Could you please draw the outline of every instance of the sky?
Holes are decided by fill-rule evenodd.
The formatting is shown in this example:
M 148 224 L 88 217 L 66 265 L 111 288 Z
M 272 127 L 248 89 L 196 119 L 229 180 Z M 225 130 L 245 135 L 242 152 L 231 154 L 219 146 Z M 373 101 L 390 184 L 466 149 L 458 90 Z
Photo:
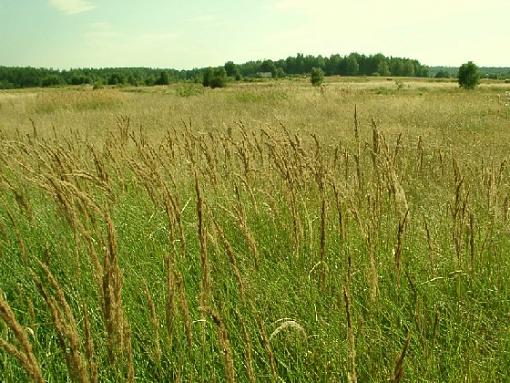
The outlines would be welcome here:
M 65 69 L 83 67 L 150 67 L 184 69 L 220 65 L 231 60 L 237 63 L 261 59 L 278 59 L 299 53 L 328 56 L 335 53 L 344 55 L 354 52 L 414 58 L 427 65 L 458 66 L 470 60 L 481 66 L 510 66 L 510 0 L 430 0 L 426 1 L 398 0 L 183 0 L 0 0 L 0 66 L 29 66 Z

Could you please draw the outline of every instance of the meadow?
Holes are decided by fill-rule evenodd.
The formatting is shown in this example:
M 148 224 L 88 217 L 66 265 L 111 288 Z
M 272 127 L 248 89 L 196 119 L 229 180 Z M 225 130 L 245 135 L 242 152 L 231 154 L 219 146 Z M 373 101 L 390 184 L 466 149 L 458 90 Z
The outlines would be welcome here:
M 232 84 L 224 89 L 207 89 L 191 82 L 155 87 L 25 89 L 0 92 L 0 382 L 135 382 L 505 382 L 510 379 L 510 84 L 486 80 L 474 91 L 460 90 L 455 82 L 408 78 L 328 78 L 324 88 L 314 88 L 304 79 Z

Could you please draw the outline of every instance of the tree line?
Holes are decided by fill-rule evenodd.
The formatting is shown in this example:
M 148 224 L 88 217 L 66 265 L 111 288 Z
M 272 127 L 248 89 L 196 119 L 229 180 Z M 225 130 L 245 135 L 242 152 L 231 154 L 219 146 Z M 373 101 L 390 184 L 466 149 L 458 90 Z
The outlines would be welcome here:
M 295 56 L 291 56 L 280 60 L 265 60 L 251 61 L 240 64 L 236 64 L 229 60 L 223 67 L 209 68 L 196 68 L 189 70 L 185 70 L 145 68 L 87 68 L 63 70 L 27 67 L 10 67 L 0 66 L 0 88 L 48 87 L 49 86 L 90 84 L 95 86 L 110 85 L 163 85 L 180 81 L 187 81 L 204 82 L 204 76 L 208 76 L 211 70 L 225 72 L 226 76 L 239 80 L 243 78 L 253 78 L 263 74 L 274 78 L 310 74 L 313 68 L 320 68 L 327 75 L 333 75 L 354 76 L 358 75 L 371 76 L 406 76 L 429 77 L 429 68 L 417 60 L 397 57 L 387 57 L 382 54 L 368 55 L 354 53 L 344 56 L 337 54 L 327 57 L 323 56 L 306 55 L 299 53 Z
M 66 70 L 60 70 L 43 68 L 23 67 L 10 67 L 0 66 L 0 89 L 35 87 L 44 87 L 64 85 L 79 85 L 88 84 L 96 86 L 111 85 L 163 85 L 171 82 L 189 79 L 193 72 L 199 70 L 189 71 L 181 71 L 170 69 L 166 70 L 147 68 L 86 68 Z
M 498 79 L 510 79 L 510 67 L 480 67 L 479 70 L 481 78 Z M 442 78 L 457 78 L 459 73 L 459 67 L 434 66 L 429 68 L 429 72 L 431 77 Z

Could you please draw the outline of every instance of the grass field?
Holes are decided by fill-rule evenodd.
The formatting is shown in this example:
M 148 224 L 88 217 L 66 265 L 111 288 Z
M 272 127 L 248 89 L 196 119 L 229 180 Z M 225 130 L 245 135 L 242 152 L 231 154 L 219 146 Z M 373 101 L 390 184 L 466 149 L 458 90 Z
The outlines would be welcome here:
M 328 78 L 324 89 L 313 88 L 305 79 L 239 84 L 213 90 L 194 84 L 176 84 L 168 87 L 100 89 L 78 88 L 32 89 L 0 93 L 0 381 L 150 382 L 154 381 L 199 382 L 510 382 L 510 84 L 486 81 L 475 91 L 463 91 L 453 82 L 411 79 L 361 78 Z

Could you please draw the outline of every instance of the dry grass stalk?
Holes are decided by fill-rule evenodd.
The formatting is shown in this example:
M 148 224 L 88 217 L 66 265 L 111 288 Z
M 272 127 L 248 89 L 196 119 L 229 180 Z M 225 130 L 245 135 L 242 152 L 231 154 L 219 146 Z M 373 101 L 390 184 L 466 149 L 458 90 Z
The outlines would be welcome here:
M 176 284 L 172 261 L 169 255 L 165 259 L 167 276 L 166 281 L 166 290 L 167 290 L 165 306 L 166 324 L 167 336 L 169 347 L 170 349 L 173 341 L 173 336 L 175 316 L 175 304 Z
M 252 341 L 250 336 L 248 332 L 244 321 L 240 313 L 236 310 L 239 321 L 242 328 L 243 333 L 244 347 L 244 355 L 246 370 L 247 370 L 248 380 L 251 383 L 256 383 L 257 381 L 255 373 L 253 366 L 253 358 Z
M 219 332 L 218 337 L 219 344 L 224 356 L 224 360 L 226 381 L 229 383 L 235 383 L 235 372 L 234 365 L 233 354 L 229 339 L 227 330 L 225 325 L 223 321 L 218 312 L 213 309 L 209 309 L 207 310 L 217 327 Z
M 78 233 L 79 233 L 85 242 L 87 253 L 91 262 L 93 266 L 93 273 L 97 288 L 102 302 L 104 301 L 103 290 L 103 277 L 104 273 L 103 266 L 100 261 L 99 256 L 96 250 L 95 239 L 93 239 L 91 232 L 85 228 L 83 224 L 79 223 L 77 226 Z
M 288 329 L 293 329 L 300 333 L 306 338 L 306 332 L 304 328 L 297 322 L 293 320 L 283 320 L 283 322 L 273 331 L 269 337 L 270 342 L 273 338 L 274 338 L 281 332 Z
M 4 299 L 3 294 L 0 290 L 0 318 L 4 321 L 7 326 L 13 333 L 20 346 L 19 348 L 0 338 L 0 348 L 18 360 L 25 371 L 34 382 L 41 383 L 45 382 L 38 362 L 32 350 L 32 346 L 25 330 L 17 320 L 9 304 Z
M 182 314 L 184 318 L 184 324 L 186 336 L 188 344 L 188 350 L 191 355 L 192 352 L 193 338 L 191 317 L 187 300 L 185 290 L 182 274 L 178 275 L 177 283 L 179 291 L 179 306 Z
M 155 305 L 146 282 L 145 281 L 144 287 L 144 291 L 146 298 L 149 311 L 151 325 L 152 325 L 153 336 L 152 339 L 154 349 L 153 350 L 153 354 L 154 360 L 158 366 L 159 364 L 160 366 L 162 353 L 161 348 L 159 330 L 159 319 L 157 314 Z
M 357 107 L 355 104 L 354 117 L 354 130 L 356 146 L 356 153 L 354 154 L 354 158 L 356 166 L 356 176 L 358 188 L 360 198 L 363 194 L 363 186 L 361 166 L 360 160 L 361 154 L 361 144 L 359 134 L 359 123 L 358 118 Z
M 374 240 L 373 235 L 371 231 L 371 225 L 364 223 L 361 216 L 359 212 L 355 206 L 351 206 L 350 210 L 357 222 L 364 239 L 365 239 L 367 252 L 369 257 L 369 269 L 367 277 L 370 293 L 370 299 L 372 303 L 375 303 L 377 300 L 379 292 L 379 278 L 377 265 L 377 261 L 374 248 Z M 348 261 L 351 261 L 350 257 Z M 349 268 L 351 266 L 349 263 Z
M 32 299 L 28 294 L 26 297 L 26 299 L 28 307 L 28 311 L 30 319 L 31 320 L 34 325 L 36 321 L 35 307 L 34 309 L 34 307 Z
M 33 277 L 36 284 L 50 311 L 57 334 L 60 346 L 64 355 L 70 376 L 74 381 L 79 382 L 86 383 L 90 381 L 89 371 L 86 367 L 85 358 L 81 350 L 81 341 L 76 320 L 66 299 L 62 287 L 45 264 L 38 262 L 44 272 L 49 285 L 55 291 L 56 299 L 49 294 L 41 280 L 35 274 Z
M 269 339 L 266 332 L 264 324 L 260 318 L 257 318 L 258 328 L 259 326 L 259 332 L 262 339 L 262 342 L 268 358 L 271 370 L 271 375 L 272 379 L 271 380 L 273 383 L 277 381 L 277 377 L 278 377 L 277 373 L 275 357 L 271 347 Z
M 354 331 L 352 323 L 352 319 L 350 297 L 348 287 L 344 286 L 343 289 L 343 294 L 344 298 L 346 315 L 347 325 L 347 334 L 349 370 L 348 373 L 348 383 L 357 383 L 356 360 L 356 351 L 355 338 Z
M 368 248 L 370 265 L 368 274 L 369 282 L 370 294 L 370 298 L 373 303 L 377 301 L 379 293 L 379 277 L 376 258 L 374 248 L 373 242 L 369 233 L 368 242 Z
M 354 133 L 356 142 L 358 145 L 360 141 L 359 136 L 359 126 L 357 109 L 357 105 L 355 105 L 354 110 Z
M 374 170 L 376 174 L 377 178 L 379 177 L 378 172 L 379 168 L 378 163 L 378 158 L 380 150 L 380 134 L 376 123 L 374 119 L 372 119 L 372 149 L 370 153 Z
M 506 197 L 505 197 L 502 208 L 503 212 L 503 219 L 505 224 L 507 224 L 509 219 L 510 205 L 510 197 L 508 196 Z
M 420 135 L 418 138 L 417 148 L 418 158 L 419 156 L 418 161 L 417 170 L 418 174 L 421 174 L 422 173 L 424 158 L 424 152 L 422 136 Z
M 128 383 L 135 383 L 135 369 L 134 365 L 132 345 L 131 334 L 131 328 L 129 322 L 125 321 L 122 327 L 124 331 L 123 337 L 125 341 L 125 350 L 123 350 L 126 357 L 126 363 L 127 373 L 125 378 Z
M 207 307 L 210 299 L 211 290 L 210 271 L 209 263 L 206 244 L 206 230 L 204 222 L 204 203 L 197 175 L 195 172 L 195 188 L 197 199 L 197 212 L 198 222 L 197 227 L 200 246 L 200 261 L 202 274 L 201 281 L 200 304 L 202 308 Z
M 325 228 L 326 224 L 326 202 L 324 190 L 322 193 L 321 210 L 320 236 L 320 248 L 319 253 L 320 257 L 320 261 L 324 267 L 322 267 L 319 276 L 319 285 L 321 289 L 325 289 L 326 276 L 326 272 L 327 268 L 326 265 L 325 252 L 326 232 Z
M 344 214 L 344 210 L 340 195 L 339 187 L 337 186 L 336 182 L 333 182 L 332 184 L 335 197 L 335 201 L 337 210 L 337 218 L 338 224 L 339 238 L 343 241 L 345 241 L 346 237 L 346 214 Z
M 470 213 L 469 220 L 469 237 L 470 259 L 470 267 L 471 273 L 473 273 L 475 268 L 475 259 L 476 255 L 475 240 L 475 226 L 474 221 L 475 221 L 473 213 Z
M 452 220 L 452 239 L 454 244 L 456 256 L 457 267 L 460 267 L 462 262 L 463 240 L 463 233 L 464 229 L 469 193 L 464 190 L 466 188 L 465 183 L 465 179 L 461 172 L 456 160 L 453 159 L 454 178 L 455 186 L 455 195 L 454 204 L 451 208 Z
M 297 254 L 300 244 L 301 239 L 303 235 L 302 233 L 303 231 L 301 223 L 299 216 L 297 205 L 297 201 L 295 193 L 294 188 L 290 188 L 290 196 L 291 208 L 293 224 L 293 244 L 294 252 Z
M 241 297 L 241 299 L 245 300 L 245 289 L 243 280 L 239 269 L 237 263 L 237 259 L 235 255 L 234 250 L 231 244 L 228 240 L 223 230 L 217 221 L 213 214 L 212 216 L 213 224 L 218 235 L 221 239 L 229 260 L 231 266 L 237 281 L 238 287 Z
M 426 218 L 424 218 L 425 231 L 427 240 L 428 252 L 428 256 L 432 275 L 435 277 L 436 276 L 435 255 L 435 247 L 432 240 L 429 227 L 428 222 Z
M 16 239 L 18 243 L 18 248 L 20 252 L 21 257 L 21 261 L 26 264 L 28 261 L 28 253 L 26 245 L 22 235 L 19 230 L 19 228 L 13 215 L 8 207 L 9 205 L 5 202 L 3 198 L 0 198 L 0 202 L 2 203 L 2 207 L 5 211 L 8 216 L 11 223 L 12 223 L 12 227 L 15 234 Z
M 118 262 L 117 243 L 115 230 L 109 214 L 105 212 L 104 216 L 107 226 L 108 241 L 103 268 L 104 272 L 102 285 L 104 298 L 103 307 L 103 313 L 108 337 L 110 358 L 112 361 L 121 360 L 124 349 L 124 331 L 123 327 L 125 322 L 122 304 L 122 277 Z
M 92 336 L 88 311 L 86 305 L 83 309 L 84 316 L 83 328 L 85 340 L 85 354 L 88 366 L 88 369 L 91 383 L 95 383 L 99 382 L 97 365 L 95 361 L 94 352 L 94 345 L 93 341 Z
M 408 210 L 403 218 L 399 222 L 397 236 L 397 242 L 396 246 L 394 250 L 394 255 L 395 265 L 397 272 L 397 288 L 400 288 L 400 282 L 401 268 L 403 249 L 403 237 L 404 237 L 407 224 Z
M 249 227 L 247 222 L 246 213 L 243 205 L 238 198 L 237 206 L 234 206 L 235 213 L 234 218 L 236 219 L 240 229 L 253 256 L 255 263 L 256 268 L 260 260 L 260 256 L 256 242 L 252 232 Z M 235 184 L 236 193 L 238 196 L 238 188 Z M 233 214 L 229 212 L 231 215 Z
M 410 332 L 409 332 L 406 339 L 403 349 L 399 355 L 396 359 L 394 371 L 392 376 L 390 379 L 391 383 L 398 383 L 402 380 L 404 371 L 403 368 L 404 364 L 404 360 L 409 347 L 411 336 Z

